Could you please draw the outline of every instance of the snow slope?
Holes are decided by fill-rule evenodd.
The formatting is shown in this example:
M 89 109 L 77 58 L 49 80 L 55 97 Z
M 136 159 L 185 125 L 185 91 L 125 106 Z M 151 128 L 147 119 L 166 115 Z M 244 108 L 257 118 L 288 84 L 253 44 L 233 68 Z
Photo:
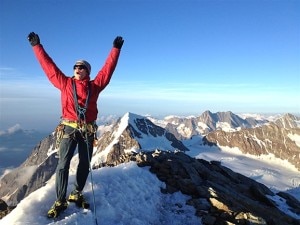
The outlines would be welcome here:
M 210 161 L 214 160 L 219 161 L 225 166 L 252 179 L 264 184 L 275 192 L 282 191 L 294 192 L 296 198 L 300 199 L 300 172 L 290 163 L 288 161 L 277 158 L 272 154 L 268 155 L 255 156 L 242 153 L 238 148 L 220 147 L 211 147 L 202 145 L 202 141 L 200 137 L 194 137 L 193 139 L 184 141 L 184 143 L 191 151 L 186 153 L 190 156 L 203 159 Z
M 164 187 L 164 183 L 158 180 L 155 175 L 149 172 L 147 168 L 140 168 L 133 162 L 110 168 L 102 168 L 93 171 L 94 188 L 96 203 L 96 217 L 98 224 L 105 225 L 132 225 L 136 224 L 141 225 L 159 224 L 172 225 L 191 224 L 201 224 L 200 219 L 194 216 L 195 211 L 193 207 L 184 204 L 189 197 L 179 193 L 167 195 L 161 193 L 160 188 Z M 219 160 L 224 165 L 264 184 L 271 188 L 274 192 L 281 191 L 287 191 L 300 200 L 300 172 L 284 161 L 279 161 L 271 156 L 258 158 L 241 154 L 238 149 L 223 149 L 221 151 L 214 147 L 201 146 L 199 140 L 194 140 L 189 144 L 194 146 L 193 149 L 189 154 L 198 158 L 202 158 L 208 160 Z M 67 210 L 56 220 L 48 219 L 46 216 L 47 211 L 54 201 L 55 197 L 54 177 L 46 185 L 33 193 L 26 198 L 7 216 L 0 220 L 0 225 L 40 225 L 51 224 L 60 225 L 65 224 L 92 225 L 95 221 L 93 212 L 89 210 L 85 212 L 71 204 Z M 283 200 L 279 198 L 273 198 L 284 212 L 300 220 L 300 216 L 289 211 L 287 206 Z M 70 177 L 68 191 L 71 192 L 78 157 L 74 157 L 71 164 Z M 91 187 L 90 177 L 84 190 L 86 197 L 90 202 L 93 211 L 92 185 Z
M 195 215 L 195 209 L 185 204 L 188 197 L 180 193 L 176 193 L 172 195 L 165 195 L 160 192 L 160 188 L 164 187 L 163 183 L 157 179 L 155 175 L 149 172 L 147 168 L 140 168 L 133 162 L 110 168 L 103 168 L 93 171 L 94 189 L 96 204 L 96 216 L 98 224 L 105 225 L 138 225 L 163 224 L 168 225 L 172 224 L 177 225 L 185 224 L 190 225 L 197 224 L 201 224 L 200 220 Z M 54 176 L 47 184 L 47 185 L 34 192 L 18 204 L 18 207 L 0 221 L 0 225 L 44 225 L 49 224 L 61 225 L 65 224 L 92 225 L 95 221 L 93 212 L 89 210 L 83 211 L 71 203 L 66 211 L 56 220 L 46 218 L 47 212 L 55 200 L 55 195 Z M 89 179 L 84 191 L 87 198 L 91 204 L 91 209 L 93 210 L 92 186 Z M 68 190 L 71 191 L 75 176 L 73 171 L 69 183 Z

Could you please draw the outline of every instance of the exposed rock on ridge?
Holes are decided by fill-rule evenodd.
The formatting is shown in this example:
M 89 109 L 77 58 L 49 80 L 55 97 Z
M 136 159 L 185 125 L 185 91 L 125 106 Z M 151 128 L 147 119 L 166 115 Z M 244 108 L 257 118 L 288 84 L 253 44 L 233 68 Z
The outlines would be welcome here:
M 283 128 L 300 128 L 300 117 L 298 117 L 294 115 L 287 113 L 289 114 L 286 114 L 282 117 L 277 119 L 277 120 L 274 121 L 274 123 Z
M 233 132 L 216 131 L 210 133 L 203 138 L 205 144 L 214 144 L 220 146 L 236 147 L 240 149 L 243 153 L 248 153 L 252 155 L 264 155 L 273 154 L 278 158 L 289 161 L 292 164 L 298 169 L 300 170 L 300 147 L 288 136 L 296 134 L 300 136 L 300 128 L 293 128 L 287 129 L 280 126 L 274 123 L 269 124 L 254 128 L 243 129 L 239 131 Z
M 154 152 L 145 152 L 137 154 L 125 154 L 119 158 L 118 163 L 132 161 L 136 161 L 139 166 L 150 166 L 150 171 L 156 174 L 159 179 L 166 183 L 166 188 L 161 190 L 164 193 L 172 193 L 179 191 L 191 197 L 186 203 L 195 207 L 197 216 L 201 217 L 203 225 L 243 224 L 242 225 L 254 224 L 283 225 L 299 225 L 300 221 L 295 219 L 284 213 L 277 208 L 276 203 L 271 200 L 269 196 L 276 195 L 264 185 L 242 175 L 234 172 L 228 168 L 223 166 L 218 162 L 208 162 L 204 160 L 192 158 L 185 154 L 180 152 L 174 152 L 156 151 Z M 279 193 L 283 200 L 289 200 L 290 209 L 300 215 L 300 201 L 285 193 Z

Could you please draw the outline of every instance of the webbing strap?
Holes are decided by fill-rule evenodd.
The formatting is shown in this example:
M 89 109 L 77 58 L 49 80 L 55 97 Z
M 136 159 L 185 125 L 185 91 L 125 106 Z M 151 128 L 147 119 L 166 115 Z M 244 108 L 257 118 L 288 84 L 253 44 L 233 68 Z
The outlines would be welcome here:
M 78 101 L 75 82 L 72 78 L 73 92 L 73 99 L 74 97 L 75 108 L 77 116 L 78 121 L 83 120 L 85 122 L 86 122 L 85 119 L 85 115 L 88 105 L 90 94 L 90 81 L 88 84 L 88 91 L 87 96 L 84 107 L 80 107 L 78 103 Z

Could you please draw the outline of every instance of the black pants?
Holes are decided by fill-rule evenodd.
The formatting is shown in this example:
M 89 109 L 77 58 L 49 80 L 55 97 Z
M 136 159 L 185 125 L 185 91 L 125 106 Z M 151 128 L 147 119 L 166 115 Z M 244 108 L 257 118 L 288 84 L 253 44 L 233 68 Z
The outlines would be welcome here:
M 89 173 L 90 161 L 92 157 L 93 149 L 93 145 L 94 135 L 88 136 L 88 147 L 85 138 L 85 134 L 83 134 L 78 130 L 69 126 L 65 125 L 64 130 L 64 136 L 61 141 L 59 148 L 59 158 L 58 165 L 56 171 L 56 190 L 57 200 L 66 200 L 66 195 L 68 183 L 69 171 L 70 163 L 75 151 L 76 147 L 78 146 L 79 163 L 78 164 L 76 175 L 75 187 L 78 191 L 82 191 L 84 187 Z

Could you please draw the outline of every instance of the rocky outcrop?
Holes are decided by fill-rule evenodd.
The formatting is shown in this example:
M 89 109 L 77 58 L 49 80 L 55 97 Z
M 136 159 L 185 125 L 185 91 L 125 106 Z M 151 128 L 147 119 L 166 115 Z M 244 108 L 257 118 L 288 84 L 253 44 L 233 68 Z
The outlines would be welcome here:
M 300 170 L 300 145 L 299 147 L 292 137 L 295 135 L 300 135 L 300 128 L 290 128 L 288 129 L 274 123 L 269 123 L 269 124 L 254 128 L 243 129 L 239 131 L 233 132 L 216 131 L 208 134 L 203 138 L 205 144 L 212 144 L 220 146 L 236 147 L 240 149 L 244 154 L 248 153 L 254 155 L 272 154 L 276 157 L 288 161 Z
M 1 219 L 13 210 L 15 207 L 11 207 L 6 204 L 6 202 L 1 199 L 0 200 L 0 219 Z
M 195 207 L 197 216 L 201 217 L 203 225 L 243 224 L 242 225 L 254 224 L 283 225 L 295 225 L 300 224 L 300 220 L 297 220 L 279 210 L 275 202 L 271 200 L 270 196 L 276 196 L 273 192 L 264 185 L 233 171 L 226 167 L 222 166 L 220 162 L 209 162 L 204 160 L 192 158 L 181 152 L 173 152 L 157 151 L 150 152 L 126 154 L 120 157 L 118 161 L 120 163 L 131 161 L 136 161 L 140 167 L 149 166 L 151 171 L 162 181 L 166 183 L 166 188 L 160 190 L 164 193 L 173 193 L 179 191 L 191 197 L 186 203 Z M 289 204 L 291 211 L 299 214 L 300 202 L 289 194 L 280 192 L 278 195 Z

